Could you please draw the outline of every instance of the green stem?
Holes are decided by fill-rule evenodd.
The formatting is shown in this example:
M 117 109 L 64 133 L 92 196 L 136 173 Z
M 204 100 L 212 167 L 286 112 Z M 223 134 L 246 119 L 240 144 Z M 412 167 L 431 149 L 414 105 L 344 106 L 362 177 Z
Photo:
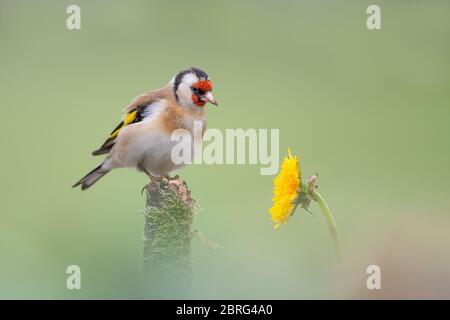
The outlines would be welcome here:
M 342 256 L 342 253 L 340 244 L 337 233 L 337 229 L 335 221 L 333 216 L 327 204 L 324 199 L 321 195 L 317 190 L 314 190 L 311 194 L 312 199 L 318 203 L 320 207 L 324 217 L 325 218 L 328 225 L 328 227 L 333 243 L 338 260 L 340 260 Z

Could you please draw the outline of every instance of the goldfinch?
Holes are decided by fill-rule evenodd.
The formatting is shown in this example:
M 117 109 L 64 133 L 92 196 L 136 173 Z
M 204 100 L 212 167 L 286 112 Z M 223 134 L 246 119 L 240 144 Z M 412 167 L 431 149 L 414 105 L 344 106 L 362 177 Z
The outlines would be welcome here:
M 212 83 L 206 72 L 193 67 L 176 74 L 165 87 L 139 95 L 126 107 L 123 119 L 106 140 L 98 149 L 92 152 L 94 156 L 106 154 L 105 160 L 75 184 L 72 187 L 81 186 L 82 191 L 87 189 L 110 171 L 117 168 L 131 167 L 143 172 L 150 177 L 165 175 L 184 165 L 174 163 L 171 158 L 171 152 L 176 142 L 170 138 L 175 129 L 187 129 L 193 137 L 194 121 L 200 121 L 203 127 L 202 135 L 206 126 L 206 120 L 204 107 L 207 102 L 218 105 L 212 94 Z

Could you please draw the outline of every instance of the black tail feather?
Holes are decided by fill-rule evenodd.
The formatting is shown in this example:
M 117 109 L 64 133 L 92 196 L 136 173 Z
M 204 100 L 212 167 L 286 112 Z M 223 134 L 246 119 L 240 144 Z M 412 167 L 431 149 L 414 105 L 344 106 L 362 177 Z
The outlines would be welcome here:
M 98 181 L 99 179 L 109 172 L 109 170 L 106 170 L 102 169 L 102 167 L 103 163 L 102 163 L 95 168 L 86 175 L 76 183 L 72 186 L 73 188 L 78 186 L 81 185 L 81 189 L 84 190 L 88 188 Z

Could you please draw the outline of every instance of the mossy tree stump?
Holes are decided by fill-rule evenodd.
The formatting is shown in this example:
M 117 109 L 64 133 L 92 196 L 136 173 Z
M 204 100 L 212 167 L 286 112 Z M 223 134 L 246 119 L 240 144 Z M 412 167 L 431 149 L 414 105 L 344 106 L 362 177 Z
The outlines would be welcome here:
M 145 188 L 147 195 L 147 205 L 144 211 L 145 222 L 144 231 L 143 270 L 146 294 L 155 297 L 159 297 L 179 295 L 183 296 L 187 291 L 190 281 L 192 269 L 191 252 L 191 241 L 195 235 L 192 226 L 196 209 L 196 205 L 185 182 L 177 176 L 173 178 L 162 177 L 153 179 Z

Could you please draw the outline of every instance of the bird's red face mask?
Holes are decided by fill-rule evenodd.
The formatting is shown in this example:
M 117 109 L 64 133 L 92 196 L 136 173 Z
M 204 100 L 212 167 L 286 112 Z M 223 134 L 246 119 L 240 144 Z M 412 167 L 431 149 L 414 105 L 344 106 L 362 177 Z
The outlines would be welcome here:
M 211 80 L 202 80 L 195 82 L 192 86 L 192 91 L 193 93 L 191 97 L 194 104 L 198 106 L 202 107 L 208 102 L 209 102 L 217 106 L 218 106 L 218 104 L 211 92 L 213 87 L 212 88 L 212 84 Z

